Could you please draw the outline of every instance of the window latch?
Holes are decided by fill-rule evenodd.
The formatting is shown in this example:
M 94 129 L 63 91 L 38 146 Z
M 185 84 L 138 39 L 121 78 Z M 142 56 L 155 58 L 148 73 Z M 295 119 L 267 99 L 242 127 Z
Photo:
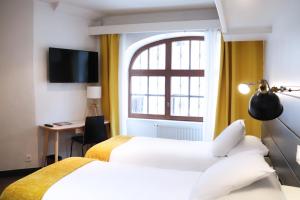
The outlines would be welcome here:
M 167 107 L 170 107 L 170 102 L 168 102 L 166 103 Z

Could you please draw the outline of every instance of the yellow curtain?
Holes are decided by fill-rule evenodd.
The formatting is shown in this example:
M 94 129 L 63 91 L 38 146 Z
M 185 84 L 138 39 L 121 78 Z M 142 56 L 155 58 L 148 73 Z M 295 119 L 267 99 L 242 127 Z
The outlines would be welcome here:
M 119 135 L 119 118 L 118 85 L 118 72 L 119 50 L 119 35 L 113 34 L 111 35 L 102 35 L 99 37 L 100 41 L 100 45 L 101 73 L 102 97 L 101 102 L 102 100 L 102 110 L 104 115 L 106 119 L 110 121 L 110 132 L 111 130 L 110 136 L 114 136 Z
M 220 134 L 222 130 L 228 126 L 232 122 L 238 119 L 245 119 L 246 130 L 247 134 L 254 135 L 260 137 L 261 133 L 261 122 L 253 119 L 248 113 L 248 106 L 250 97 L 255 91 L 255 87 L 251 87 L 251 92 L 247 95 L 243 95 L 239 93 L 237 88 L 240 83 L 257 82 L 263 78 L 263 41 L 239 42 L 224 42 L 222 38 L 221 51 L 221 60 L 220 73 L 219 86 L 217 110 L 215 133 L 215 137 Z

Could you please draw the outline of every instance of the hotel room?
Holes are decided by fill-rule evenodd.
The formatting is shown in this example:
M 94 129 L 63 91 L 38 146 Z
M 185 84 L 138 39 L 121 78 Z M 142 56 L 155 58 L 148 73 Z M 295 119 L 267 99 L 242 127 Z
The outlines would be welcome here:
M 300 126 L 298 120 L 300 109 L 300 1 L 296 0 L 78 0 L 0 0 L 0 133 L 0 200 L 52 200 L 57 199 L 128 200 L 300 200 Z

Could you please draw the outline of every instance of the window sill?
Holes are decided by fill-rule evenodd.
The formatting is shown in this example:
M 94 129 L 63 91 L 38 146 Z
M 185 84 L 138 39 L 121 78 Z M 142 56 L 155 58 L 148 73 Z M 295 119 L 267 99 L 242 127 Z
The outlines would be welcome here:
M 172 124 L 176 124 L 180 123 L 181 124 L 194 125 L 198 125 L 203 123 L 204 122 L 194 121 L 189 121 L 175 120 L 159 119 L 150 119 L 140 118 L 128 117 L 127 120 L 133 120 L 147 122 L 154 122 L 161 123 Z

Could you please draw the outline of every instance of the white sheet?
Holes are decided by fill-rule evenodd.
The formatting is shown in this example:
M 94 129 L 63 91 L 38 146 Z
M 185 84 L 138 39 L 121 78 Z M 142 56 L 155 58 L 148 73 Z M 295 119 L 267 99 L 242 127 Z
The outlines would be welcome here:
M 69 175 L 63 178 L 51 187 L 44 195 L 43 200 L 52 200 L 65 199 L 80 200 L 84 199 L 93 200 L 188 200 L 191 191 L 198 178 L 201 176 L 201 172 L 170 170 L 116 164 L 117 163 L 109 163 L 98 161 L 94 161 L 78 169 Z M 255 199 L 260 200 L 282 200 L 283 196 L 278 186 L 278 181 L 274 177 L 270 177 L 217 200 L 251 200 Z
M 46 193 L 43 198 L 43 200 L 56 200 L 61 199 L 84 200 L 82 199 L 91 200 L 169 200 L 185 200 L 189 195 L 191 188 L 201 174 L 200 172 L 192 172 L 169 170 L 165 170 L 152 168 L 122 165 L 98 161 L 95 161 L 80 168 L 62 179 L 51 187 Z
M 281 190 L 281 186 L 276 176 L 277 175 L 272 175 L 253 184 L 249 186 L 236 191 L 228 195 L 218 199 L 219 200 L 286 200 L 284 194 Z
M 125 163 L 146 166 L 169 169 L 187 170 L 198 171 L 203 171 L 205 170 L 221 158 L 213 156 L 211 149 L 212 147 L 212 142 L 194 141 L 190 141 L 178 140 L 155 138 L 139 137 L 135 137 L 123 144 L 113 150 L 110 156 L 110 162 L 117 163 Z

